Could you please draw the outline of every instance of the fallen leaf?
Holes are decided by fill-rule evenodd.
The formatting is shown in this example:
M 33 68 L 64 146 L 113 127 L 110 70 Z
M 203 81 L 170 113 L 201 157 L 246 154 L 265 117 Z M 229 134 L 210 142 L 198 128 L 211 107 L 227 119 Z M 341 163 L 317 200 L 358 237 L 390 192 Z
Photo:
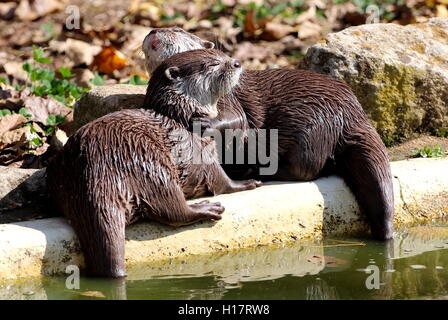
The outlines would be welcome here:
M 100 72 L 107 73 L 111 73 L 116 70 L 122 70 L 126 65 L 126 60 L 123 54 L 111 46 L 104 48 L 94 59 L 93 65 L 97 67 Z
M 51 139 L 50 143 L 56 150 L 60 150 L 64 146 L 68 139 L 67 135 L 66 134 L 63 130 L 57 129 L 55 133 Z
M 17 79 L 24 80 L 24 81 L 28 78 L 28 74 L 24 71 L 22 65 L 24 64 L 21 62 L 12 61 L 8 62 L 3 66 L 7 74 L 12 76 Z
M 299 30 L 299 38 L 303 40 L 308 38 L 315 37 L 320 37 L 321 30 L 321 26 L 317 24 L 307 21 L 300 25 Z
M 6 115 L 0 118 L 0 135 L 8 131 L 15 129 L 22 124 L 27 122 L 28 120 L 21 114 L 13 114 L 9 115 Z
M 13 130 L 5 132 L 2 134 L 0 134 L 0 150 L 7 146 L 12 145 L 20 145 L 24 144 L 27 140 L 27 137 L 31 135 L 31 130 L 29 126 L 24 127 Z
M 61 1 L 53 0 L 21 0 L 15 12 L 16 16 L 21 20 L 27 21 L 31 21 L 44 16 L 48 14 L 59 10 L 63 8 L 63 4 Z
M 47 119 L 49 115 L 60 115 L 65 116 L 72 110 L 63 104 L 54 99 L 49 97 L 45 98 L 35 96 L 31 96 L 24 99 L 24 105 L 28 112 L 32 116 L 31 120 L 42 123 L 47 125 Z
M 69 38 L 65 41 L 51 40 L 49 43 L 49 48 L 54 51 L 61 53 L 65 52 L 68 57 L 72 60 L 74 65 L 77 66 L 83 64 L 90 65 L 94 61 L 94 57 L 102 51 L 101 47 L 96 45 L 95 45 L 82 41 Z
M 295 29 L 291 26 L 283 24 L 268 22 L 265 26 L 263 33 L 260 36 L 261 39 L 269 41 L 274 41 L 279 40 L 283 38 L 289 34 L 295 31 Z
M 0 18 L 4 20 L 11 20 L 14 16 L 15 10 L 17 6 L 17 3 L 13 2 L 3 2 L 5 3 L 0 3 Z
M 264 60 L 273 55 L 273 51 L 272 47 L 264 46 L 257 45 L 247 41 L 239 44 L 233 56 L 241 61 L 244 61 L 249 59 L 253 59 Z

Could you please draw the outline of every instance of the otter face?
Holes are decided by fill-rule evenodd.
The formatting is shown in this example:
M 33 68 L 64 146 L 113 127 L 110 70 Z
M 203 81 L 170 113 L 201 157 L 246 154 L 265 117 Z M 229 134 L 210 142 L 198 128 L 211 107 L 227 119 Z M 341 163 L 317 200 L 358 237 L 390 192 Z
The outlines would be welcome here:
M 142 48 L 145 55 L 145 67 L 150 75 L 160 63 L 173 55 L 187 51 L 199 49 L 210 49 L 214 48 L 214 44 L 211 42 L 203 40 L 196 36 L 185 31 L 178 27 L 172 27 L 168 28 L 157 28 L 152 30 L 145 38 L 143 42 Z
M 198 110 L 194 110 L 194 113 L 205 114 L 212 118 L 216 117 L 218 113 L 217 106 L 218 99 L 229 93 L 238 84 L 242 69 L 239 61 L 231 58 L 218 50 L 206 49 L 190 51 L 178 54 L 165 61 L 160 67 L 163 68 L 165 77 L 179 93 L 199 102 Z

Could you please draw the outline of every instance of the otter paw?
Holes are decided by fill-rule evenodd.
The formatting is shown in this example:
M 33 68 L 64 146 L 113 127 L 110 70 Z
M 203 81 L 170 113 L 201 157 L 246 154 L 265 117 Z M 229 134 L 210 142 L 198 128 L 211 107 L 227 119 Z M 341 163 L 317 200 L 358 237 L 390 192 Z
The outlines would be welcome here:
M 224 212 L 225 208 L 218 202 L 210 202 L 207 200 L 206 200 L 190 205 L 190 206 L 199 217 L 201 219 L 206 219 L 219 220 L 223 217 L 220 215 Z
M 254 179 L 250 179 L 246 180 L 238 181 L 233 181 L 231 187 L 230 192 L 235 192 L 247 190 L 251 190 L 256 188 L 262 185 L 262 182 Z

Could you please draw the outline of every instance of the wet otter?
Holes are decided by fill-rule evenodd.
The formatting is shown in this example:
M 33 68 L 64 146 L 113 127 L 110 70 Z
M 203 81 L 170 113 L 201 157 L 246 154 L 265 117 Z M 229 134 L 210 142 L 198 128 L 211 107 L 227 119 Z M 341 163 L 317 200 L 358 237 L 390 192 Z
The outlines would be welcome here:
M 149 219 L 175 226 L 190 224 L 203 219 L 219 220 L 224 209 L 220 204 L 205 201 L 188 206 L 185 199 L 211 194 L 227 193 L 251 189 L 261 185 L 256 180 L 233 181 L 224 172 L 216 158 L 214 140 L 199 137 L 189 132 L 185 127 L 182 115 L 176 118 L 174 109 L 187 109 L 204 114 L 212 114 L 218 98 L 229 92 L 238 80 L 241 70 L 236 62 L 222 54 L 222 58 L 217 63 L 214 55 L 209 58 L 220 67 L 214 70 L 214 76 L 203 79 L 212 94 L 208 95 L 196 89 L 193 82 L 188 89 L 189 99 L 178 100 L 175 96 L 187 92 L 181 87 L 178 92 L 160 92 L 162 97 L 172 96 L 170 101 L 171 117 L 165 117 L 152 110 L 124 110 L 109 114 L 85 125 L 76 132 L 52 161 L 47 169 L 47 185 L 56 205 L 68 218 L 80 240 L 89 274 L 98 276 L 125 277 L 124 253 L 125 239 L 125 226 L 138 220 Z M 174 82 L 182 77 L 183 84 L 189 81 L 189 72 L 195 68 L 195 63 L 184 64 L 181 59 L 171 58 L 159 67 L 155 74 L 163 75 L 166 84 Z M 167 101 L 155 98 L 151 105 L 161 107 Z
M 241 75 L 239 85 L 229 94 L 218 101 L 219 116 L 212 119 L 205 117 L 193 117 L 192 120 L 201 119 L 207 126 L 221 130 L 242 128 L 269 129 L 278 129 L 279 141 L 279 169 L 275 175 L 260 177 L 264 180 L 313 180 L 325 173 L 336 173 L 342 176 L 370 221 L 372 234 L 377 239 L 384 240 L 393 237 L 393 224 L 394 204 L 393 185 L 388 156 L 384 145 L 355 96 L 347 85 L 341 81 L 309 71 L 301 70 L 272 69 L 259 71 L 246 70 Z M 169 27 L 150 32 L 143 42 L 143 50 L 149 58 L 157 56 L 159 60 L 147 65 L 156 65 L 174 53 L 166 49 L 171 43 L 175 43 L 179 53 L 190 49 L 181 47 L 185 37 L 185 32 L 173 32 Z

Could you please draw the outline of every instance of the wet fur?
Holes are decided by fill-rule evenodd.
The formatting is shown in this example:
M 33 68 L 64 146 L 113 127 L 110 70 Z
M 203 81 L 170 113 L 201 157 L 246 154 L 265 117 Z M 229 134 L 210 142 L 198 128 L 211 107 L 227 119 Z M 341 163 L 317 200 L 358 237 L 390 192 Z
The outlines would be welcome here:
M 212 127 L 222 131 L 226 129 L 279 129 L 279 146 L 280 166 L 277 175 L 260 177 L 265 180 L 313 180 L 324 174 L 336 173 L 342 176 L 354 194 L 362 210 L 370 221 L 372 233 L 375 238 L 382 240 L 391 238 L 393 234 L 394 199 L 392 178 L 388 156 L 384 145 L 352 91 L 342 82 L 326 76 L 303 70 L 276 69 L 260 71 L 243 71 L 239 84 L 233 92 L 218 101 L 218 117 L 212 120 Z M 224 165 L 226 172 L 232 177 L 239 176 L 254 166 Z M 164 34 L 173 36 L 177 44 L 182 43 L 183 33 L 172 34 L 169 28 L 159 34 L 159 39 Z M 168 52 L 165 46 L 159 46 L 160 57 L 169 57 L 172 52 Z M 189 50 L 182 47 L 178 52 Z
M 219 203 L 203 202 L 187 206 L 186 199 L 252 189 L 260 185 L 256 180 L 234 181 L 227 176 L 217 160 L 215 142 L 209 138 L 202 138 L 188 131 L 185 126 L 184 113 L 175 111 L 188 110 L 193 114 L 204 109 L 194 94 L 187 99 L 175 99 L 180 96 L 172 81 L 166 81 L 160 99 L 150 102 L 161 110 L 170 110 L 169 117 L 152 110 L 124 110 L 109 114 L 87 124 L 70 137 L 63 149 L 52 160 L 47 169 L 47 186 L 57 208 L 65 214 L 79 238 L 89 274 L 110 277 L 125 277 L 124 249 L 125 245 L 125 226 L 142 219 L 148 219 L 174 226 L 189 224 L 205 219 L 219 219 L 224 209 Z M 217 99 L 232 88 L 219 82 L 210 86 L 215 92 Z M 225 77 L 233 83 L 239 74 L 224 68 Z M 181 71 L 178 75 L 187 79 L 189 75 L 181 66 L 180 61 L 174 60 Z M 201 151 L 202 162 L 193 161 L 194 151 Z
M 370 221 L 373 236 L 378 239 L 390 239 L 393 235 L 393 218 L 394 208 L 393 183 L 387 151 L 380 137 L 369 121 L 358 100 L 346 84 L 332 78 L 309 71 L 276 69 L 260 71 L 244 71 L 240 79 L 240 83 L 231 94 L 219 100 L 218 107 L 220 114 L 212 126 L 221 130 L 228 128 L 245 128 L 278 129 L 279 141 L 279 169 L 276 175 L 258 177 L 264 180 L 299 180 L 308 181 L 313 180 L 324 174 L 335 173 L 341 175 L 354 194 L 362 210 Z

